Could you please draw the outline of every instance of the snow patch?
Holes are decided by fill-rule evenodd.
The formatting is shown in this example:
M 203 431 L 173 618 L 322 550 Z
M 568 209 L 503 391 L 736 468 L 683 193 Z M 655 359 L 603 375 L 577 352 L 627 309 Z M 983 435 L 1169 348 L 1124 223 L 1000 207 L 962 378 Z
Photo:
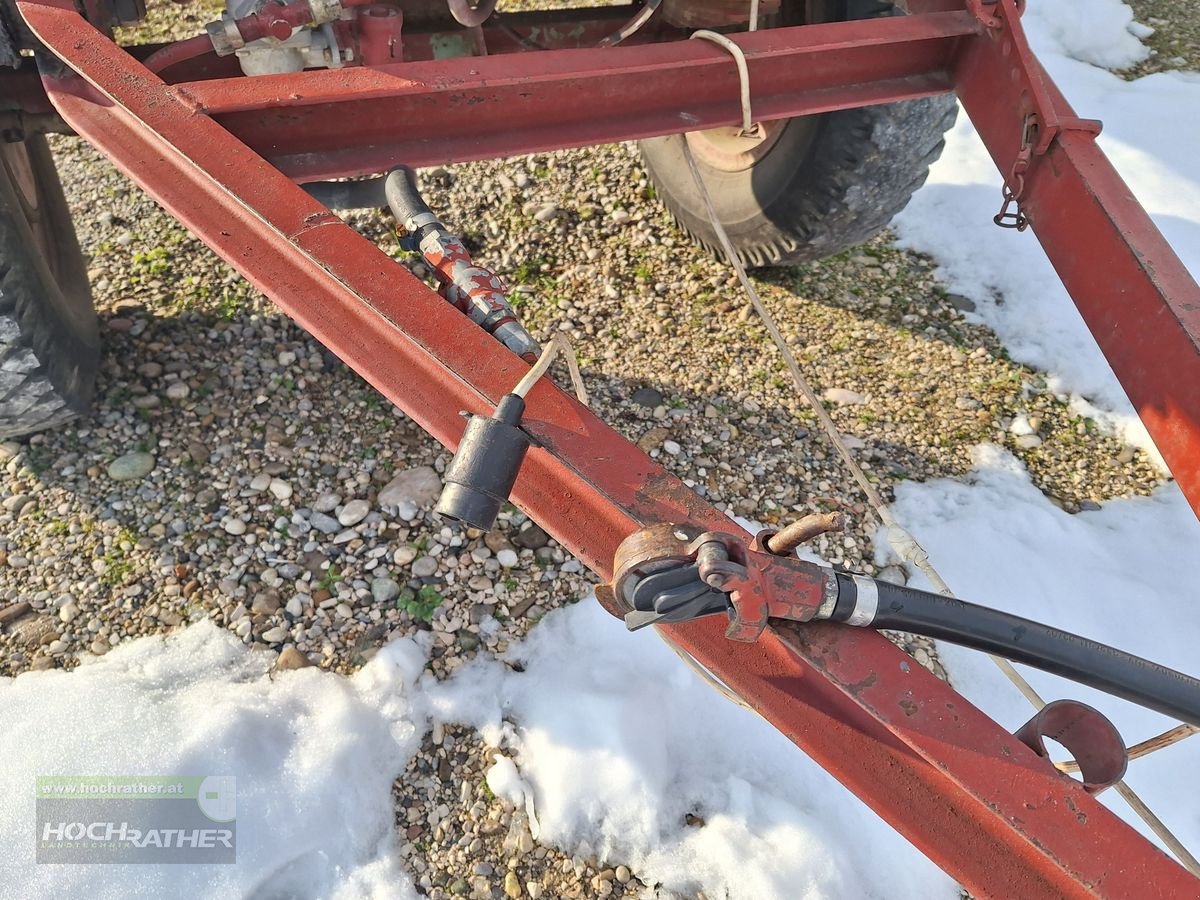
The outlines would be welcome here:
M 498 794 L 520 779 L 540 826 L 539 839 L 573 852 L 578 848 L 630 866 L 639 876 L 678 891 L 703 890 L 707 896 L 739 900 L 835 897 L 952 898 L 958 895 L 953 882 L 761 718 L 722 699 L 685 666 L 650 630 L 631 635 L 592 599 L 547 615 L 511 655 L 525 670 L 516 673 L 495 662 L 474 662 L 442 685 L 426 685 L 435 716 L 477 727 L 501 742 L 518 765 L 519 777 L 506 760 L 489 774 L 489 784 Z
M 0 860 L 0 895 L 8 897 L 83 896 L 96 899 L 141 896 L 192 898 L 249 896 L 410 898 L 416 896 L 398 859 L 390 787 L 417 748 L 424 721 L 412 704 L 411 687 L 423 669 L 425 656 L 411 640 L 394 641 L 352 678 L 344 679 L 313 668 L 268 675 L 274 655 L 249 651 L 238 639 L 206 621 L 171 637 L 138 639 L 72 671 L 33 672 L 0 681 L 0 835 L 6 848 Z M 34 861 L 34 780 L 48 774 L 114 775 L 231 774 L 237 778 L 237 863 L 233 865 L 36 865 Z

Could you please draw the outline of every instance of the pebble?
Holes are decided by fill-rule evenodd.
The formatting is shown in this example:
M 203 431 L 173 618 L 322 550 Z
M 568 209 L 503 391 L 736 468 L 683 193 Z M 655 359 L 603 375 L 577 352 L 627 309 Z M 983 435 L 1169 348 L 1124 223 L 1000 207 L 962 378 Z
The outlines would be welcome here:
M 59 608 L 58 613 L 60 620 L 64 623 L 71 623 L 79 613 L 79 607 L 74 601 L 69 600 Z
M 272 495 L 277 499 L 281 501 L 285 501 L 291 498 L 293 494 L 293 489 L 289 483 L 277 478 L 273 478 L 269 484 L 269 489 Z
M 413 575 L 417 577 L 429 577 L 434 575 L 438 569 L 438 564 L 436 559 L 427 555 L 416 559 L 412 564 L 411 569 Z
M 249 489 L 256 492 L 261 492 L 268 489 L 272 480 L 270 474 L 262 471 L 254 476 L 249 485 Z
M 276 626 L 264 632 L 261 637 L 264 642 L 271 643 L 280 643 L 287 639 L 288 635 L 288 631 L 282 626 Z
M 518 877 L 514 871 L 510 870 L 505 875 L 503 885 L 503 889 L 506 896 L 515 900 L 523 896 L 522 886 Z
M 830 388 L 823 392 L 823 398 L 827 401 L 836 405 L 842 406 L 849 405 L 860 405 L 866 403 L 866 397 L 859 393 L 847 389 L 839 388 Z
M 410 545 L 403 545 L 395 549 L 393 556 L 393 561 L 396 565 L 403 566 L 409 565 L 417 558 L 419 551 L 414 547 Z
M 304 654 L 294 646 L 289 645 L 281 650 L 274 666 L 275 670 L 284 671 L 310 667 L 312 664 Z
M 335 493 L 323 493 L 312 503 L 312 510 L 317 513 L 327 514 L 334 511 L 341 502 L 341 496 Z
M 540 527 L 531 521 L 524 524 L 513 540 L 513 544 L 519 547 L 534 550 L 544 547 L 549 543 L 549 535 Z
M 309 518 L 309 523 L 317 530 L 326 535 L 332 535 L 337 533 L 341 530 L 342 526 L 339 520 L 322 513 L 314 511 Z
M 360 499 L 354 499 L 344 505 L 337 515 L 337 520 L 342 526 L 349 527 L 357 524 L 363 520 L 370 512 L 370 505 L 367 501 Z
M 647 387 L 636 390 L 632 396 L 632 402 L 638 405 L 646 408 L 653 409 L 663 403 L 663 396 L 661 392 L 652 388 Z
M 247 527 L 246 523 L 240 519 L 231 517 L 223 520 L 222 525 L 223 529 L 229 534 L 235 536 L 239 536 L 245 534 Z
M 376 603 L 381 605 L 390 603 L 396 599 L 400 593 L 400 586 L 394 579 L 383 577 L 379 577 L 372 580 L 371 585 L 372 598 Z
M 496 559 L 503 568 L 510 569 L 516 566 L 519 561 L 519 556 L 513 549 L 506 548 L 499 550 L 496 554 Z
M 415 507 L 431 506 L 438 500 L 442 487 L 441 479 L 431 466 L 421 466 L 404 470 L 393 477 L 378 494 L 378 504 L 382 507 L 396 507 L 402 504 L 409 504 Z
M 662 445 L 663 450 L 670 455 L 675 456 L 679 455 L 681 453 L 682 449 L 681 445 L 672 440 L 665 440 Z
M 190 390 L 187 384 L 183 382 L 174 382 L 167 386 L 165 393 L 169 400 L 180 401 L 188 397 Z
M 137 480 L 146 476 L 155 468 L 156 462 L 155 457 L 150 453 L 135 451 L 118 457 L 109 464 L 107 471 L 109 478 L 115 481 Z

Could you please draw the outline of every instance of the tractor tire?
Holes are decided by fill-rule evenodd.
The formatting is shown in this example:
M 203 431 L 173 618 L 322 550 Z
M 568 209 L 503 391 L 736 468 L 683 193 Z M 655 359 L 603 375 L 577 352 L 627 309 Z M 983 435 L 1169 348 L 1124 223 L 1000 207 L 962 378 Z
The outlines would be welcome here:
M 926 179 L 929 167 L 942 152 L 944 134 L 955 122 L 957 103 L 951 95 L 762 123 L 758 140 L 743 138 L 735 127 L 640 141 L 641 155 L 660 199 L 691 238 L 718 259 L 724 256 L 683 154 L 684 141 L 688 141 L 719 218 L 743 264 L 753 267 L 792 265 L 827 257 L 870 239 L 884 229 Z M 815 21 L 859 19 L 896 13 L 891 4 L 862 0 L 838 0 L 824 4 L 826 10 Z
M 0 440 L 17 437 L 64 423 L 88 408 L 92 400 L 100 350 L 98 328 L 83 259 L 45 137 L 32 135 L 22 142 L 0 144 Z

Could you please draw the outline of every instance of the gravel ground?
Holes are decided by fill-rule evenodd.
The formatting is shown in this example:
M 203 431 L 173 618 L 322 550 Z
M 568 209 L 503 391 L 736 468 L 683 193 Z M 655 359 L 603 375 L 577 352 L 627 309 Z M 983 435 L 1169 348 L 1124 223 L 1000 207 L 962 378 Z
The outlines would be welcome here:
M 476 655 L 501 653 L 550 610 L 584 596 L 592 576 L 519 512 L 508 509 L 492 533 L 446 527 L 430 512 L 449 454 L 268 303 L 85 144 L 62 137 L 53 146 L 73 203 L 106 339 L 95 413 L 70 427 L 0 447 L 0 674 L 71 665 L 122 642 L 208 617 L 289 667 L 315 665 L 342 673 L 356 669 L 390 638 L 423 628 L 435 635 L 430 670 L 442 678 Z M 864 502 L 788 382 L 781 364 L 730 272 L 691 247 L 659 207 L 633 146 L 620 145 L 427 171 L 421 178 L 430 203 L 511 286 L 523 319 L 539 337 L 567 331 L 581 354 L 585 380 L 601 415 L 721 508 L 768 523 L 783 523 L 807 511 L 842 509 L 852 524 L 845 534 L 818 540 L 814 548 L 830 561 L 875 573 Z M 1141 452 L 1096 432 L 1046 388 L 1044 376 L 1009 360 L 992 333 L 963 319 L 971 302 L 946 293 L 932 277 L 930 260 L 894 249 L 885 235 L 858 249 L 810 266 L 759 273 L 758 283 L 869 474 L 887 493 L 898 480 L 962 475 L 973 444 L 989 439 L 1013 450 L 1045 493 L 1068 512 L 1153 489 L 1159 476 Z M 482 780 L 492 752 L 470 730 L 438 728 L 395 786 L 397 821 L 414 878 L 430 896 L 670 897 L 587 848 L 536 847 L 521 817 L 490 796 Z M 385 218 L 355 213 L 351 222 L 421 274 L 420 263 L 400 252 Z M 179 31 L 191 34 L 208 15 L 194 9 Z M 925 646 L 911 645 L 920 661 L 936 667 Z

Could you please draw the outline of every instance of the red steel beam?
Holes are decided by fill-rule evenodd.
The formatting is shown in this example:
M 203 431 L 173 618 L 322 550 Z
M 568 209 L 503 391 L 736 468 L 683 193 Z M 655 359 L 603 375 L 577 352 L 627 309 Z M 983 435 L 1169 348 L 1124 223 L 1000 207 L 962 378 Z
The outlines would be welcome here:
M 741 122 L 739 84 L 733 58 L 727 51 L 703 41 L 675 41 L 642 46 L 500 55 L 464 61 L 460 59 L 269 76 L 215 80 L 181 86 L 199 107 L 287 175 L 301 181 L 382 171 L 399 164 L 421 166 L 620 141 Z M 772 119 L 933 95 L 950 91 L 949 69 L 960 38 L 977 34 L 981 26 L 970 13 L 957 12 L 775 29 L 731 36 L 747 56 L 755 119 Z
M 1194 511 L 1200 517 L 1200 288 L 1097 144 L 1093 134 L 1068 128 L 1030 166 L 1021 203 L 1033 230 Z M 1077 116 L 1032 55 L 1015 27 L 1012 0 L 998 0 L 1010 17 L 986 36 L 966 42 L 955 75 L 958 96 L 1002 174 L 1010 172 L 1019 151 L 1027 113 L 1038 113 L 1043 123 L 1056 117 L 1070 123 Z M 1040 91 L 1049 110 L 1036 108 Z
M 668 629 L 671 635 L 782 731 L 978 896 L 1035 898 L 1098 896 L 1178 897 L 1195 894 L 1199 883 L 1044 760 L 877 634 L 827 625 L 771 630 L 755 645 L 727 641 L 720 623 L 710 619 Z M 203 113 L 185 91 L 165 85 L 90 27 L 64 0 L 20 0 L 19 9 L 40 40 L 81 76 L 47 77 L 47 92 L 66 120 L 311 333 L 445 445 L 454 447 L 464 427 L 458 411 L 485 412 L 527 370 L 524 364 Z M 513 495 L 518 504 L 596 572 L 607 579 L 618 543 L 641 526 L 665 521 L 729 529 L 729 521 L 574 400 L 543 380 L 530 392 L 525 420 L 538 443 L 529 453 Z

